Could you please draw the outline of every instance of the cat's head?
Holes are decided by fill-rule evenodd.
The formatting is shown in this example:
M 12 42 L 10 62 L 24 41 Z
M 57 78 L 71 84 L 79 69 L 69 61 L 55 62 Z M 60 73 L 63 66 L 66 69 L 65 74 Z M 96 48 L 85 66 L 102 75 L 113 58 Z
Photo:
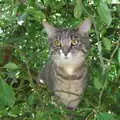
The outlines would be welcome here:
M 76 57 L 80 57 L 80 55 L 85 55 L 87 53 L 89 46 L 89 40 L 88 40 L 89 38 L 88 33 L 91 26 L 91 22 L 90 19 L 86 19 L 78 28 L 74 29 L 63 29 L 54 27 L 48 23 L 47 22 L 43 22 L 44 27 L 47 32 L 50 45 L 51 49 L 53 55 L 61 58 L 61 57 L 67 60 L 68 58 L 71 59 Z

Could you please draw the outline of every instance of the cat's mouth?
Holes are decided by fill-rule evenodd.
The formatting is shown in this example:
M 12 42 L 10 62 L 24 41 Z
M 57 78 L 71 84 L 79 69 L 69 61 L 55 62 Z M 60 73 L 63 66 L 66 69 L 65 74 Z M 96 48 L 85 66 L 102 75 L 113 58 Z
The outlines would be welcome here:
M 66 55 L 61 49 L 60 51 L 60 56 L 65 59 L 68 59 L 72 57 L 71 51 L 70 53 L 69 51 Z
M 63 58 L 68 59 L 68 56 L 66 56 Z

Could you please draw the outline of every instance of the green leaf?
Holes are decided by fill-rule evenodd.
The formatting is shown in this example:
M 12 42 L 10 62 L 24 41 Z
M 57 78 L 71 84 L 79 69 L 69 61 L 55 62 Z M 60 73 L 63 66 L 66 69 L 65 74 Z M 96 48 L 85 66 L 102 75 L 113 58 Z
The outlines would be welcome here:
M 11 86 L 9 86 L 6 82 L 1 79 L 0 80 L 0 108 L 4 107 L 5 106 L 13 106 L 15 102 L 15 94 Z
M 43 12 L 34 8 L 28 8 L 26 11 L 27 13 L 33 16 L 35 20 L 40 21 L 45 18 L 45 16 Z
M 0 109 L 0 119 L 1 117 L 2 116 L 7 116 L 8 114 L 8 112 L 6 108 L 2 109 Z
M 113 115 L 106 112 L 101 112 L 103 113 L 98 113 L 96 116 L 97 120 L 115 120 L 114 116 Z
M 18 66 L 14 63 L 10 62 L 3 67 L 9 69 L 14 70 L 18 69 Z
M 39 99 L 39 97 L 37 93 L 32 93 L 28 98 L 28 103 L 29 105 L 33 105 L 37 103 Z
M 112 19 L 111 15 L 110 10 L 107 5 L 106 3 L 101 0 L 101 1 L 97 7 L 97 11 L 99 15 L 101 21 L 105 24 L 110 25 L 112 21 Z
M 112 45 L 111 40 L 105 37 L 103 37 L 102 41 L 103 39 L 103 44 L 105 48 L 107 51 L 111 51 Z
M 120 47 L 118 50 L 118 61 L 120 64 Z
M 95 76 L 94 79 L 94 85 L 96 89 L 101 89 L 103 86 L 101 82 L 100 81 L 99 77 L 97 76 Z
M 77 0 L 76 7 L 75 5 L 74 12 L 74 16 L 79 19 L 81 17 L 83 10 L 83 5 L 81 0 Z

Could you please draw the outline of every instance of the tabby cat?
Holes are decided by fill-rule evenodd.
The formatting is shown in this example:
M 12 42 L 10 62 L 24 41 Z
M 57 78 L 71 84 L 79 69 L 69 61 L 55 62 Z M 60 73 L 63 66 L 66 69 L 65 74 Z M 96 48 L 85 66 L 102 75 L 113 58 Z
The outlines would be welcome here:
M 78 105 L 80 102 L 86 86 L 87 76 L 87 68 L 85 59 L 87 55 L 89 47 L 90 47 L 89 41 L 89 37 L 88 32 L 91 26 L 91 22 L 90 19 L 86 19 L 77 29 L 66 29 L 56 28 L 46 22 L 43 22 L 43 25 L 48 35 L 49 42 L 51 50 L 51 62 L 50 62 L 46 65 L 45 66 L 43 70 L 40 74 L 39 77 L 39 81 L 43 80 L 48 86 L 51 90 L 53 90 L 56 96 L 58 96 L 59 100 L 69 108 L 75 109 Z

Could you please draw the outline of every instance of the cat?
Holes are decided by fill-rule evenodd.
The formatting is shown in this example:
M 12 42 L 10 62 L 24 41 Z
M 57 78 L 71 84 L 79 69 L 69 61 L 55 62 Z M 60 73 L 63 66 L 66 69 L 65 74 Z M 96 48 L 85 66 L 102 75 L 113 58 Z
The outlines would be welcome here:
M 76 109 L 81 100 L 82 97 L 85 89 L 86 87 L 87 78 L 87 74 L 86 57 L 87 56 L 90 45 L 89 39 L 89 35 L 88 33 L 90 29 L 91 25 L 91 21 L 90 19 L 86 19 L 78 28 L 74 29 L 67 29 L 57 28 L 49 24 L 49 23 L 45 21 L 44 20 L 43 25 L 48 35 L 49 45 L 50 43 L 51 57 L 51 61 L 45 65 L 45 66 L 42 71 L 39 75 L 38 79 L 41 83 L 41 80 L 48 85 L 49 89 L 53 90 L 55 95 L 58 97 L 60 102 L 64 104 L 67 108 L 74 109 Z

